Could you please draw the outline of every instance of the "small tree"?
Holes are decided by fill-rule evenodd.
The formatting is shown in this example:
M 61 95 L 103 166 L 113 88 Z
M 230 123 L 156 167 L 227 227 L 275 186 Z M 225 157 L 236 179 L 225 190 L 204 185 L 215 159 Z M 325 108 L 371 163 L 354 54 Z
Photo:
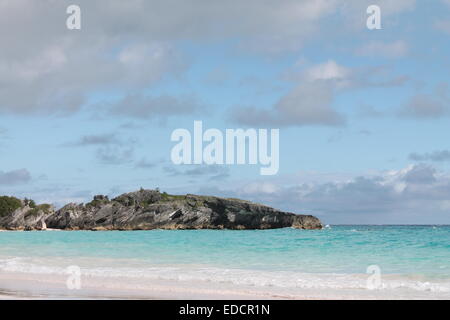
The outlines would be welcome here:
M 22 207 L 22 201 L 14 197 L 2 196 L 0 198 L 0 217 L 6 216 L 12 213 L 16 210 Z

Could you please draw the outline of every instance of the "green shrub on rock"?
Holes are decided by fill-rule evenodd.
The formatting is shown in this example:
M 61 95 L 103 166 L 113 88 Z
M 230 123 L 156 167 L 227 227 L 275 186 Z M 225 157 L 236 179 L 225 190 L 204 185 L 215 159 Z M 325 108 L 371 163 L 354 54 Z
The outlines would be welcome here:
M 0 196 L 0 217 L 3 217 L 9 215 L 15 211 L 16 210 L 22 207 L 22 201 L 14 197 L 2 196 Z
M 38 205 L 33 208 L 32 208 L 26 212 L 25 217 L 30 217 L 28 216 L 36 215 L 41 211 L 42 211 L 47 214 L 48 213 L 50 213 L 51 207 L 51 205 L 49 204 L 40 204 L 42 205 Z

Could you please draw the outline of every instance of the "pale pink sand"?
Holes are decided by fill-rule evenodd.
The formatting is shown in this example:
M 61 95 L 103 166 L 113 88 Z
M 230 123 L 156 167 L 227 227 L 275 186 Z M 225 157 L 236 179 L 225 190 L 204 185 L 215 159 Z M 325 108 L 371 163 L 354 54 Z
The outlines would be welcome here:
M 215 299 L 281 299 L 305 298 L 309 297 L 295 297 L 287 295 L 280 295 L 275 292 L 253 288 L 240 287 L 230 284 L 221 284 L 206 282 L 155 280 L 150 280 L 123 278 L 83 277 L 81 290 L 68 290 L 66 283 L 66 277 L 61 275 L 51 275 L 16 273 L 0 273 L 0 299 Z
M 159 280 L 144 278 L 89 276 L 81 276 L 81 290 L 69 290 L 66 284 L 67 276 L 59 274 L 38 274 L 14 272 L 0 272 L 0 299 L 178 299 L 195 300 L 199 299 L 212 300 L 237 300 L 246 299 L 255 300 L 278 299 L 301 299 L 305 300 L 320 299 L 448 299 L 448 295 L 435 295 L 425 291 L 421 292 L 402 289 L 392 291 L 359 289 L 341 289 L 283 288 L 272 286 L 259 286 L 241 285 L 225 282 L 182 280 Z

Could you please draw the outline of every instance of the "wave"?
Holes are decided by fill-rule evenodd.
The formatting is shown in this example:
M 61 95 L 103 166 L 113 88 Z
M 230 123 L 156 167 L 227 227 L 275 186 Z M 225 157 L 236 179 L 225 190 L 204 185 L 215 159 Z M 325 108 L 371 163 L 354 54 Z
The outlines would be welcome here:
M 364 274 L 305 273 L 289 271 L 278 271 L 231 269 L 201 266 L 185 265 L 187 266 L 151 266 L 129 267 L 110 267 L 98 266 L 80 267 L 82 277 L 115 278 L 140 278 L 150 280 L 195 281 L 226 283 L 256 287 L 274 287 L 290 289 L 364 289 L 368 290 L 367 281 L 369 275 Z M 390 290 L 399 290 L 403 289 L 423 292 L 444 293 L 450 293 L 450 281 L 439 282 L 419 281 L 411 279 L 404 275 L 386 275 L 381 277 L 381 283 L 375 290 L 381 291 Z M 44 264 L 25 258 L 9 258 L 0 260 L 0 271 L 15 273 L 45 274 L 49 275 L 53 274 L 64 275 L 68 273 L 67 267 L 53 264 L 49 261 Z

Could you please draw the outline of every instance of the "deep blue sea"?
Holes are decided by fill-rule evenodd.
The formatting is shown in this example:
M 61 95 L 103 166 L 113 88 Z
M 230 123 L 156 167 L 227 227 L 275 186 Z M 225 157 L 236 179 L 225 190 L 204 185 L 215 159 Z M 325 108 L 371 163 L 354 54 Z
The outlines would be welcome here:
M 331 226 L 322 230 L 304 230 L 290 229 L 233 231 L 229 230 L 189 230 L 166 231 L 162 230 L 125 232 L 117 231 L 101 232 L 79 231 L 15 232 L 0 232 L 0 272 L 61 273 L 67 266 L 78 265 L 87 273 L 100 275 L 142 277 L 181 280 L 228 281 L 250 285 L 265 285 L 285 287 L 350 288 L 364 288 L 368 276 L 367 267 L 376 265 L 381 274 L 383 287 L 389 289 L 402 288 L 450 294 L 450 226 L 384 226 L 352 225 L 348 226 Z

